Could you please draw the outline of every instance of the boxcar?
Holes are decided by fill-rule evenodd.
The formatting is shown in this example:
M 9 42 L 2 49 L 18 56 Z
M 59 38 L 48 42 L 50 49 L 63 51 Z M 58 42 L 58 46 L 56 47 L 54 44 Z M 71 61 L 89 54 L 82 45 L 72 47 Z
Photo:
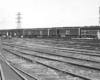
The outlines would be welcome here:
M 0 36 L 6 37 L 8 34 L 8 30 L 0 30 Z
M 35 36 L 40 36 L 41 34 L 41 29 L 39 28 L 35 29 L 33 29 L 32 34 Z
M 63 27 L 58 30 L 59 34 L 58 35 L 62 37 L 69 37 L 67 36 L 74 37 L 79 37 L 80 35 L 80 28 L 78 27 Z
M 38 29 L 24 29 L 23 33 L 24 37 L 30 37 L 28 38 L 37 37 L 41 35 L 41 31 L 40 28 Z
M 29 38 L 33 36 L 32 31 L 33 33 L 33 29 L 24 29 L 23 32 L 23 36 L 25 37 L 29 37 Z
M 49 35 L 50 37 L 54 37 L 58 36 L 58 32 L 59 33 L 57 28 L 50 28 L 49 31 Z
M 82 27 L 81 30 L 81 34 L 80 32 L 81 36 L 82 37 L 84 37 L 87 38 L 85 37 L 90 38 L 98 38 L 98 32 L 100 32 L 100 26 L 91 26 L 89 27 Z
M 23 29 L 9 29 L 8 32 L 8 36 L 13 37 L 21 37 L 23 34 Z
M 48 37 L 49 35 L 49 30 L 51 29 L 47 28 L 45 28 L 41 29 L 41 32 L 40 32 L 43 38 L 44 37 Z

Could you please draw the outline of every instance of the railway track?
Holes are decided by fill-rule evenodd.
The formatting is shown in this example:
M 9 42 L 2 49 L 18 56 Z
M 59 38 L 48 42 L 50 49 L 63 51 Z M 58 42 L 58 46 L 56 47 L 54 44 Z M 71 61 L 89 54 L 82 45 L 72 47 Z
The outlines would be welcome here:
M 70 65 L 72 65 L 72 66 L 79 66 L 80 67 L 88 68 L 89 69 L 99 70 L 100 71 L 100 69 L 97 68 L 94 68 L 93 67 L 92 68 L 87 66 L 78 65 L 78 64 L 71 64 L 71 63 L 69 63 Z M 54 60 L 54 59 L 46 58 L 47 57 L 35 56 L 35 55 L 34 56 L 36 57 L 39 57 L 39 58 L 45 59 L 45 62 L 46 60 L 52 60 L 53 61 L 61 62 L 61 61 L 58 60 Z M 18 55 L 15 51 L 10 50 L 6 49 L 7 51 L 10 51 L 11 53 L 16 54 L 17 56 L 19 56 L 19 57 L 23 55 L 22 52 L 20 52 L 21 55 Z M 23 57 L 26 59 L 26 58 L 29 60 L 30 57 L 25 56 L 25 55 L 30 55 L 25 53 Z M 42 65 L 45 65 L 45 66 L 50 67 L 49 65 L 45 64 L 42 62 Z M 41 64 L 41 61 L 40 62 L 38 60 L 37 61 L 35 60 L 35 62 L 39 62 L 39 64 Z M 53 67 L 53 68 L 56 68 L 53 65 L 51 68 Z M 31 62 L 32 62 L 32 60 L 34 61 L 32 58 Z M 64 63 L 64 61 L 62 61 L 62 63 Z M 82 76 L 85 77 L 85 76 Z M 41 59 L 40 59 L 41 60 Z M 68 63 L 67 63 L 68 64 Z M 63 71 L 64 71 L 64 70 Z M 65 72 L 64 72 L 65 73 Z M 89 77 L 88 78 L 89 78 Z
M 82 79 L 83 80 L 89 80 L 91 79 L 78 75 L 77 75 L 73 73 L 68 72 L 63 70 L 61 70 L 57 68 L 56 68 L 53 66 L 48 65 L 40 61 L 35 60 L 28 58 L 30 57 L 23 56 L 21 53 L 20 55 L 15 52 L 13 52 L 9 50 L 6 50 L 15 55 L 16 55 L 16 56 L 31 62 L 36 62 L 34 63 L 40 64 L 44 66 L 57 71 L 58 72 L 62 73 L 66 75 L 69 75 L 76 78 L 76 77 L 80 79 L 78 80 Z
M 22 48 L 20 49 L 15 50 L 18 52 L 18 51 L 20 51 L 20 53 L 25 54 L 25 53 L 32 56 L 43 57 L 43 58 L 50 58 L 50 59 L 59 60 L 59 61 L 70 62 L 70 63 L 76 63 L 80 65 L 84 65 L 89 67 L 95 67 L 95 68 L 99 69 L 100 66 L 99 63 L 100 64 L 99 60 L 92 60 L 92 59 L 82 59 L 81 57 L 80 58 L 79 57 L 74 57 L 74 56 L 56 55 L 56 54 L 46 53 L 46 52 L 36 51 L 36 50 L 29 51 L 29 50 L 27 51 L 27 50 L 22 50 Z M 34 51 L 33 53 L 32 51 Z M 92 64 L 90 64 L 91 62 Z M 28 51 L 29 51 L 29 52 Z M 35 52 L 35 53 L 34 52 Z M 71 54 L 71 53 L 70 54 Z
M 16 77 L 21 80 L 28 80 L 26 78 L 19 73 L 16 71 L 18 70 L 16 70 L 7 63 L 1 56 L 0 54 L 0 58 L 11 70 L 10 74 L 11 72 L 15 72 L 15 74 L 19 76 Z M 4 79 L 6 78 L 2 75 L 1 76 L 2 79 L 0 80 L 6 80 L 8 79 Z M 14 78 L 13 80 L 15 80 Z
M 99 63 L 100 59 L 99 61 L 100 54 L 99 56 L 99 51 L 93 51 L 91 54 L 91 50 L 78 49 L 68 48 L 64 48 L 54 47 L 52 48 L 47 46 L 43 46 L 43 49 L 36 49 L 42 47 L 42 45 L 40 46 L 34 46 L 38 48 L 32 48 L 33 45 L 29 46 L 26 47 L 25 45 L 19 46 L 21 45 L 10 44 L 6 44 L 11 47 L 19 48 L 19 51 L 16 50 L 16 51 L 9 49 L 5 49 L 11 52 L 12 53 L 18 54 L 16 53 L 22 54 L 20 55 L 19 56 L 19 57 L 23 55 L 24 59 L 26 58 L 30 59 L 29 58 L 33 60 L 34 62 L 34 59 L 30 58 L 33 56 L 33 58 L 39 58 L 37 61 L 36 59 L 35 62 L 41 60 L 40 63 L 42 62 L 44 64 L 42 60 L 44 59 L 44 63 L 46 61 L 52 61 L 64 63 L 68 62 L 66 63 L 69 64 L 73 66 L 77 66 L 87 68 L 93 70 L 91 69 L 96 70 L 92 72 L 98 71 L 96 72 L 100 71 L 100 61 Z M 58 53 L 54 54 L 53 53 L 55 52 L 50 53 L 52 52 L 46 52 L 50 49 L 52 49 L 54 51 L 59 51 L 59 50 L 63 52 L 67 52 L 67 55 L 64 54 L 63 56 L 62 54 L 60 55 L 56 54 Z M 85 58 L 81 59 L 83 58 L 75 57 L 76 56 L 73 57 L 68 55 L 68 54 L 75 55 L 73 54 L 77 54 L 78 57 L 78 55 L 82 55 L 87 58 Z M 65 57 L 68 59 L 64 60 L 62 60 L 51 58 L 53 57 L 58 57 L 60 58 L 64 57 L 65 59 Z M 88 56 L 94 57 L 93 58 L 89 59 L 88 59 L 87 55 Z M 86 77 L 87 78 L 94 80 L 96 80 L 92 77 L 93 78 Z M 57 67 L 54 66 L 50 66 L 55 68 Z M 36 54 L 32 54 L 33 51 L 33 53 L 36 52 Z M 94 63 L 91 65 L 90 62 Z M 43 50 L 48 49 L 45 51 Z M 95 56 L 95 59 L 92 59 L 94 58 Z M 96 59 L 97 56 L 98 59 Z M 100 79 L 95 79 L 98 80 Z M 3 44 L 5 44 L 4 42 Z M 53 56 L 51 57 L 49 56 Z M 86 65 L 85 63 L 86 61 Z M 89 61 L 89 65 L 88 63 Z M 46 65 L 48 65 L 47 63 Z M 84 77 L 83 75 L 82 77 Z
M 79 56 L 80 53 L 84 55 L 83 56 L 85 55 L 90 56 L 94 56 L 99 57 L 100 55 L 99 56 L 100 52 L 100 51 L 89 50 L 81 49 L 67 48 L 63 48 L 51 46 L 52 47 L 48 46 L 50 47 L 46 46 L 43 46 L 42 44 L 42 48 L 44 47 L 45 48 L 49 49 L 49 48 L 53 50 L 54 51 L 55 50 L 59 50 L 65 52 L 74 54 L 78 54 Z M 29 45 L 30 49 L 31 50 L 32 50 L 31 47 L 33 46 L 34 48 L 34 45 Z M 40 45 L 36 47 L 41 47 Z M 27 46 L 23 46 L 21 47 L 25 47 Z M 5 44 L 4 42 L 3 44 Z M 7 45 L 7 44 L 6 43 L 6 45 Z M 12 46 L 13 46 L 13 45 L 12 44 Z M 17 45 L 16 44 L 16 46 L 17 46 Z M 35 44 L 35 46 L 36 46 L 36 45 Z M 94 55 L 94 53 L 95 53 L 95 54 Z
M 76 58 L 70 57 L 60 56 L 50 55 L 38 52 L 35 53 L 35 55 L 32 51 L 31 53 L 29 52 L 21 51 L 11 50 L 13 51 L 19 52 L 20 53 L 24 55 L 36 57 L 45 59 L 49 60 L 56 61 L 64 63 L 66 63 L 79 66 L 88 68 L 93 69 L 94 69 L 97 70 L 95 69 L 100 70 L 100 62 L 88 60 Z M 8 49 L 10 50 L 12 49 Z M 33 54 L 32 55 L 32 53 L 33 53 Z
M 90 61 L 90 62 L 98 62 L 99 63 L 100 62 L 100 54 L 99 53 L 90 53 L 90 52 L 89 53 L 88 52 L 86 53 L 86 52 L 84 53 L 83 51 L 82 52 L 78 52 L 78 51 L 75 52 L 74 50 L 71 51 L 71 50 L 69 50 L 67 49 L 67 50 L 58 50 L 59 49 L 49 48 L 49 47 L 45 47 L 45 49 L 43 49 L 41 48 L 40 50 L 38 46 L 37 48 L 30 48 L 26 46 L 18 46 L 17 44 L 16 47 L 19 48 L 19 49 L 28 50 L 29 51 L 39 52 L 43 54 L 53 55 L 53 56 L 59 56 L 59 57 L 72 58 L 74 59 L 76 58 L 76 59 L 85 60 L 85 61 Z M 14 45 L 8 45 L 8 46 L 14 47 Z M 36 46 L 34 45 L 34 47 Z M 59 52 L 59 54 L 57 52 Z M 50 49 L 52 49 L 50 50 Z M 51 50 L 52 50 L 52 51 Z M 25 52 L 25 51 L 24 51 Z M 60 51 L 60 52 L 59 51 Z M 66 54 L 67 53 L 67 54 Z
M 82 42 L 79 41 L 79 42 L 71 40 L 72 41 L 66 40 L 68 41 L 56 40 L 51 40 L 41 39 L 29 40 L 31 39 L 25 40 L 27 39 L 23 40 L 27 43 L 28 42 L 32 42 L 39 43 L 43 45 L 47 44 L 45 45 L 49 45 L 53 46 L 51 45 L 58 47 L 56 46 L 61 47 L 63 46 L 68 48 L 69 46 L 69 48 L 74 47 L 76 49 L 81 49 L 92 50 L 96 50 L 97 51 L 98 50 L 99 52 L 99 47 L 97 47 L 95 46 L 99 44 L 95 43 L 96 44 L 92 43 L 95 45 L 89 46 L 89 42 L 84 42 L 80 41 Z M 21 39 L 21 41 L 22 41 L 22 40 Z
M 4 80 L 4 77 L 2 71 L 3 73 L 2 69 L 1 64 L 0 65 L 0 80 Z
M 91 50 L 81 49 L 76 49 L 72 47 L 70 48 L 66 47 L 68 48 L 62 47 L 49 46 L 46 45 L 44 46 L 40 44 L 39 46 L 39 43 L 37 47 L 42 47 L 47 48 L 58 49 L 64 51 L 70 51 L 71 52 L 76 51 L 78 53 L 84 52 L 84 53 L 88 54 L 89 53 L 99 53 L 100 55 L 100 51 Z M 5 42 L 4 42 L 1 44 L 8 45 L 14 46 L 14 45 L 22 47 L 28 47 L 25 45 L 20 45 L 14 44 L 10 43 L 12 44 Z M 36 46 L 38 44 L 32 45 L 33 44 L 27 46 L 30 47 L 30 48 Z M 79 52 L 79 51 L 80 51 L 81 52 Z
M 69 77 L 66 79 L 36 79 L 38 80 L 90 80 L 90 79 L 79 76 L 69 73 L 62 71 L 60 71 L 60 70 L 49 66 L 38 62 L 36 63 L 39 64 L 54 70 L 60 73 L 61 75 L 62 73 L 65 77 L 65 75 Z M 13 54 L 15 55 L 20 58 L 21 58 L 30 62 L 32 62 L 32 60 L 27 58 L 26 56 L 26 58 L 19 55 Z M 10 60 L 9 63 L 11 63 Z M 12 53 L 11 51 L 10 54 Z M 30 80 L 29 78 L 28 80 Z M 20 69 L 19 68 L 19 70 L 20 70 Z M 71 78 L 72 79 L 70 79 L 70 78 Z M 76 78 L 77 79 L 75 79 L 75 78 Z M 32 78 L 32 80 L 33 80 L 33 79 Z
M 70 48 L 73 47 L 77 49 L 81 49 L 94 50 L 98 50 L 100 46 L 98 45 L 99 43 L 98 42 L 94 42 L 92 39 L 92 42 L 90 41 L 91 42 L 87 41 L 73 40 L 68 41 L 70 40 L 63 40 L 55 39 L 57 40 L 53 39 L 55 40 L 49 39 L 51 40 L 41 39 L 35 39 L 33 42 L 39 43 L 38 42 L 42 44 L 49 44 L 57 46 L 61 47 L 59 46 L 65 46 Z M 28 40 L 26 39 L 27 43 L 29 41 L 29 42 L 33 40 L 28 39 Z M 41 43 L 41 41 L 42 41 L 42 42 Z
M 13 79 L 12 78 L 10 78 L 11 80 L 16 80 L 16 78 L 17 78 L 17 80 L 39 80 L 34 77 L 31 75 L 27 73 L 26 72 L 14 66 L 14 67 L 12 63 L 9 63 L 9 61 L 6 60 L 2 55 L 2 54 L 0 54 L 0 60 L 2 60 L 3 64 L 5 64 L 4 66 L 7 66 L 8 68 L 6 68 L 11 70 L 8 70 L 10 74 L 12 74 L 12 77 L 13 75 L 17 75 L 17 77 L 16 76 L 15 77 L 13 77 Z M 4 77 L 8 76 L 7 74 L 6 76 L 2 76 L 3 75 L 3 73 L 1 73 L 1 71 L 0 71 L 0 74 L 1 74 L 1 80 L 10 80 Z M 9 77 L 11 77 L 10 75 Z M 1 64 L 2 65 L 2 64 Z M 3 72 L 3 71 L 2 71 Z M 13 73 L 13 74 L 12 74 Z

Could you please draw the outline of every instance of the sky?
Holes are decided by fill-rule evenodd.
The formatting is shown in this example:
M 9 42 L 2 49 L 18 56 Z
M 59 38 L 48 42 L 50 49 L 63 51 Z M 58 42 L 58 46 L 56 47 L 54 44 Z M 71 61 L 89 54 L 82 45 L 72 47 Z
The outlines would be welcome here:
M 68 27 L 87 26 L 92 26 L 99 25 L 99 12 L 100 0 L 0 0 L 0 29 L 16 29 L 17 27 L 17 15 L 16 15 L 19 11 L 22 15 L 20 16 L 22 17 L 21 22 L 21 28 L 41 28 L 58 27 Z

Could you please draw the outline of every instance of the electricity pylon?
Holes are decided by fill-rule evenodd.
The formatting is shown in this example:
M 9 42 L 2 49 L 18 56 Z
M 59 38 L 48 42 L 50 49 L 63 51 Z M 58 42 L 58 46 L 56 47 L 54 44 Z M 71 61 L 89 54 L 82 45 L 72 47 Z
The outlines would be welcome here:
M 21 19 L 21 13 L 19 11 L 17 15 L 18 16 L 17 19 L 18 20 L 17 23 L 17 29 L 20 29 L 21 27 L 21 21 L 22 17 Z

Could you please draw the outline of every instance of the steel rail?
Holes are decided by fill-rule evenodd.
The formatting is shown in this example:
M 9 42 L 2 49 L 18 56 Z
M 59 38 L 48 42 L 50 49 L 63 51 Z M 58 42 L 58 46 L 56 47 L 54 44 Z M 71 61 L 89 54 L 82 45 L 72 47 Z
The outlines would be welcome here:
M 40 62 L 35 60 L 30 59 L 24 56 L 24 57 L 21 55 L 15 53 L 8 50 L 8 52 L 9 52 L 15 55 L 28 61 L 33 62 L 35 61 L 37 63 L 49 68 L 55 70 L 59 72 L 61 72 L 68 75 L 68 74 L 74 77 L 78 77 L 85 80 L 90 80 L 90 79 L 76 74 L 64 71 L 51 66 Z
M 2 61 L 3 61 L 15 72 L 18 76 L 22 78 L 22 80 L 29 80 L 20 73 L 21 72 L 25 74 L 34 79 L 35 80 L 39 80 L 37 79 L 23 71 L 17 68 L 15 70 L 15 67 L 10 64 L 12 63 L 10 63 L 5 59 L 4 58 L 1 54 L 0 54 Z M 18 72 L 19 70 L 20 72 Z

